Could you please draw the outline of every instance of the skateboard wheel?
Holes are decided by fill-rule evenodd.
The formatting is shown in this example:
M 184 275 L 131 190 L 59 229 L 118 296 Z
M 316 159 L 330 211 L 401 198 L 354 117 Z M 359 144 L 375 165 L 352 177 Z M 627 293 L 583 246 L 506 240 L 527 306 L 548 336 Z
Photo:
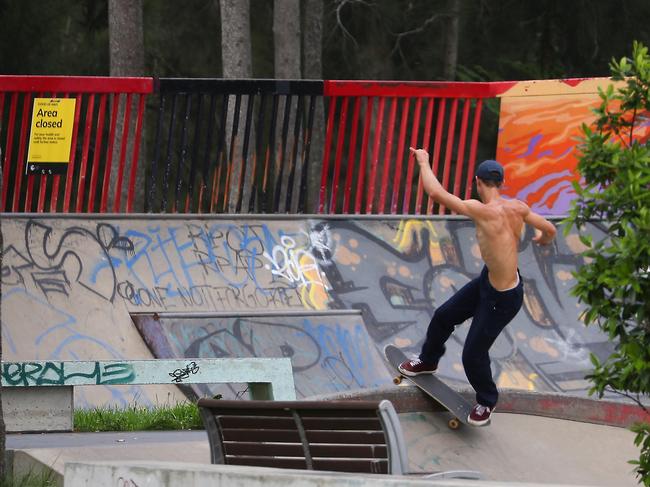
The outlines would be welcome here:
M 403 376 L 398 376 L 393 378 L 393 383 L 397 385 L 401 384 L 403 378 L 401 377 Z
M 455 430 L 459 428 L 460 426 L 460 422 L 457 418 L 453 418 L 448 421 L 448 427 L 453 430 Z

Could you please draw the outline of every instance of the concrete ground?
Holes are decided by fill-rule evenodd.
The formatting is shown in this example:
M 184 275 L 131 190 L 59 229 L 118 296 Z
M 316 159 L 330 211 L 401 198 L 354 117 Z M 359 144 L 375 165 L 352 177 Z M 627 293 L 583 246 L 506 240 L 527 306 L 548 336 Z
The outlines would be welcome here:
M 460 469 L 480 470 L 488 480 L 507 482 L 531 482 L 591 486 L 633 487 L 637 485 L 628 461 L 639 456 L 633 444 L 633 433 L 623 428 L 509 413 L 495 414 L 491 426 L 482 428 L 463 427 L 455 432 L 447 427 L 448 414 L 411 412 L 399 414 L 404 431 L 412 472 L 423 472 Z M 17 457 L 23 465 L 29 459 L 52 468 L 62 476 L 65 463 L 71 461 L 150 461 L 210 463 L 209 448 L 206 433 L 202 431 L 180 432 L 78 433 L 7 435 L 7 449 L 17 450 Z

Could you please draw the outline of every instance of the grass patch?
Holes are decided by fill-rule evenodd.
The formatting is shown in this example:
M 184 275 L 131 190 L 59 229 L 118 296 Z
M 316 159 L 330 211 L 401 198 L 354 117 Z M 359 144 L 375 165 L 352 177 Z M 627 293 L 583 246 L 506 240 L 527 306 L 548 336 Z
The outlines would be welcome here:
M 58 485 L 58 483 L 53 472 L 49 471 L 50 472 L 32 472 L 12 478 L 9 474 L 6 478 L 0 480 L 0 487 L 54 487 Z
M 74 415 L 74 430 L 80 432 L 136 431 L 167 430 L 199 430 L 204 429 L 196 404 L 186 402 L 173 405 L 166 405 L 149 408 L 137 405 L 126 408 L 110 407 L 95 408 L 88 410 L 75 410 Z

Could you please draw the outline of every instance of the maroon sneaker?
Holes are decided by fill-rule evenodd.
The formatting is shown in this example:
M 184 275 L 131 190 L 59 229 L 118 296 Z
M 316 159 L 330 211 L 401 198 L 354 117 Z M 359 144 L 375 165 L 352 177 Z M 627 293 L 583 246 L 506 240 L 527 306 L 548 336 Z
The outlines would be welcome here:
M 467 419 L 470 424 L 477 426 L 484 426 L 490 422 L 490 417 L 494 409 L 489 407 L 478 404 L 476 404 L 471 411 Z
M 403 362 L 398 366 L 398 370 L 404 375 L 409 376 L 414 376 L 422 374 L 428 374 L 435 373 L 437 369 L 437 364 L 429 364 L 424 362 L 417 358 L 418 359 L 407 360 Z

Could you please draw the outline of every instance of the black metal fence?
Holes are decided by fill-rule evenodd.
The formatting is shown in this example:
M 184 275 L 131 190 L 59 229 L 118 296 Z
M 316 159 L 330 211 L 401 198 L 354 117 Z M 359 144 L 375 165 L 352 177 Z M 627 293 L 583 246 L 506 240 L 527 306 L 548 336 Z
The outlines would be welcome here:
M 193 79 L 158 79 L 155 90 L 159 94 L 153 146 L 149 151 L 151 159 L 147 176 L 147 212 L 246 213 L 304 212 L 310 156 L 310 147 L 316 104 L 323 94 L 323 81 L 315 81 Z

